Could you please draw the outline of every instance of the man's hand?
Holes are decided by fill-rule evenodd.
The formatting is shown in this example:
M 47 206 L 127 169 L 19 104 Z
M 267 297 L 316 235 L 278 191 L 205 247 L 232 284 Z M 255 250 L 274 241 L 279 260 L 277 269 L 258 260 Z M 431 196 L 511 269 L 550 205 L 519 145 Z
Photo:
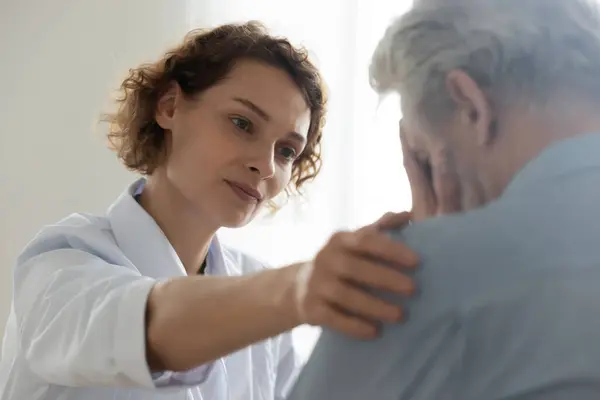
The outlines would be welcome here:
M 460 187 L 457 175 L 448 163 L 448 158 L 443 148 L 438 149 L 425 160 L 419 158 L 409 145 L 400 122 L 400 137 L 402 148 L 404 165 L 406 170 L 411 188 L 413 209 L 412 213 L 413 220 L 417 221 L 438 215 L 460 211 L 461 209 Z

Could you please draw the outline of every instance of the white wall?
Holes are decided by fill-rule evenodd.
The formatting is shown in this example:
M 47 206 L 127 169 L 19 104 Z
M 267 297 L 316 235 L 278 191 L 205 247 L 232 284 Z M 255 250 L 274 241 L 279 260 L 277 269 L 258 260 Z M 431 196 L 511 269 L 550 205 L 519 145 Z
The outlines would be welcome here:
M 78 211 L 102 212 L 124 188 L 132 178 L 105 147 L 103 132 L 95 123 L 99 114 L 109 105 L 110 95 L 128 68 L 153 58 L 167 47 L 177 42 L 188 29 L 188 0 L 93 0 L 89 1 L 67 0 L 0 0 L 0 337 L 4 328 L 10 305 L 11 285 L 11 270 L 16 256 L 41 226 Z

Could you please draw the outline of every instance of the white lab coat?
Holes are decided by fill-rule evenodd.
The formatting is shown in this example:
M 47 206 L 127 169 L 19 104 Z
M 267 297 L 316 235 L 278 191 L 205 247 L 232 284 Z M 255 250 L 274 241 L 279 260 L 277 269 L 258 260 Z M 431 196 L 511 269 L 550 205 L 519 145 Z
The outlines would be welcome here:
M 186 275 L 184 268 L 175 251 L 152 218 L 138 204 L 132 196 L 144 182 L 140 180 L 127 189 L 103 216 L 76 214 L 43 229 L 27 247 L 18 259 L 14 272 L 14 288 L 12 308 L 3 343 L 3 358 L 0 364 L 0 400 L 279 400 L 295 378 L 300 367 L 288 333 L 251 346 L 210 364 L 182 374 L 165 373 L 153 377 L 146 363 L 144 341 L 144 311 L 148 293 L 157 280 Z M 207 266 L 207 274 L 234 276 L 251 273 L 265 268 L 263 264 L 245 255 L 225 247 L 215 238 L 210 247 Z

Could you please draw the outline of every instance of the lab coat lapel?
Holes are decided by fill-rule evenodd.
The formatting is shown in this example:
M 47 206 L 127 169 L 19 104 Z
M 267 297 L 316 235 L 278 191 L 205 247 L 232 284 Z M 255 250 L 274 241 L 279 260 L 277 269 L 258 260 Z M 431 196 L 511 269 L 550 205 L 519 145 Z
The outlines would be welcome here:
M 241 264 L 234 259 L 229 251 L 223 247 L 217 235 L 215 235 L 211 243 L 209 250 L 207 266 L 207 274 L 221 276 L 233 276 L 242 275 Z
M 108 217 L 117 243 L 125 255 L 142 274 L 157 279 L 162 279 L 177 276 L 185 276 L 186 272 L 184 266 L 166 237 L 154 220 L 138 203 L 133 196 L 144 182 L 141 178 L 121 195 L 108 211 Z

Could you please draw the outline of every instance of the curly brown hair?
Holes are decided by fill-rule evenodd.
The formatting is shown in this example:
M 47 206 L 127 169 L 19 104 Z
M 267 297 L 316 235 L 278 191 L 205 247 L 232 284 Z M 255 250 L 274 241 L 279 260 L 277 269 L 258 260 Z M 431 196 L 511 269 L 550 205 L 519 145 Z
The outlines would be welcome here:
M 321 142 L 326 110 L 326 94 L 322 78 L 318 70 L 309 59 L 306 49 L 294 47 L 287 39 L 271 36 L 260 22 L 253 21 L 242 24 L 226 24 L 211 30 L 194 30 L 187 34 L 182 44 L 169 51 L 159 60 L 130 70 L 129 74 L 120 87 L 120 96 L 117 100 L 118 108 L 116 112 L 104 115 L 102 120 L 109 123 L 108 139 L 112 148 L 126 167 L 144 175 L 150 175 L 165 159 L 165 131 L 155 122 L 155 113 L 158 101 L 174 81 L 186 96 L 194 96 L 220 82 L 238 61 L 245 59 L 257 60 L 286 71 L 301 91 L 310 110 L 310 124 L 305 149 L 294 162 L 292 169 L 292 179 L 286 190 L 298 190 L 306 182 L 316 177 L 321 167 Z

